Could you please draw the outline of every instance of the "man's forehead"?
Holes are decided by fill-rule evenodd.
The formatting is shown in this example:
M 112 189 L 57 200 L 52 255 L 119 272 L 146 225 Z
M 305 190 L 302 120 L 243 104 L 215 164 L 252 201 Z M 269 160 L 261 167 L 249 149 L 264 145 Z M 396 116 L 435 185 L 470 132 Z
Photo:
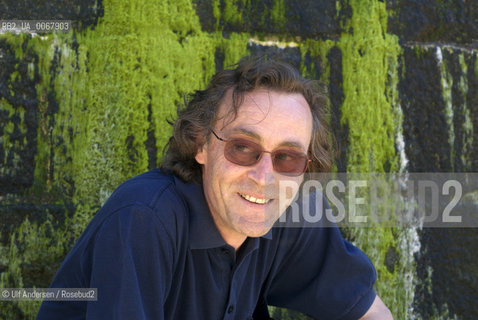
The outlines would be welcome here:
M 219 115 L 215 127 L 228 136 L 236 133 L 244 135 L 260 142 L 265 142 L 272 143 L 275 147 L 279 146 L 297 148 L 303 150 L 307 150 L 309 145 L 312 133 L 312 117 L 310 107 L 301 93 L 293 93 L 264 89 L 258 89 L 244 94 L 241 105 L 237 109 L 237 115 L 234 111 L 232 104 L 232 93 L 228 91 L 228 96 L 221 105 Z
M 220 105 L 216 119 L 216 123 L 218 123 L 221 129 L 223 129 L 237 118 L 241 116 L 249 119 L 253 121 L 257 121 L 263 119 L 268 113 L 271 106 L 271 93 L 275 93 L 281 98 L 291 97 L 294 96 L 297 101 L 302 100 L 301 103 L 305 103 L 310 112 L 308 104 L 301 93 L 294 93 L 266 88 L 259 88 L 249 92 L 242 93 L 242 97 L 235 102 L 240 103 L 237 107 L 236 105 L 236 111 L 233 107 L 233 87 L 226 92 L 226 93 Z

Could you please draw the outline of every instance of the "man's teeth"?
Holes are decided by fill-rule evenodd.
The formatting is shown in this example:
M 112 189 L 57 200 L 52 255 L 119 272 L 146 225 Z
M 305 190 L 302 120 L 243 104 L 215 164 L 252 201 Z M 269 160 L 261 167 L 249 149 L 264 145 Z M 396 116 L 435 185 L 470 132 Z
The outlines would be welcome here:
M 248 195 L 242 194 L 240 194 L 243 198 L 251 202 L 259 204 L 265 204 L 271 200 L 269 199 L 258 199 L 254 197 Z

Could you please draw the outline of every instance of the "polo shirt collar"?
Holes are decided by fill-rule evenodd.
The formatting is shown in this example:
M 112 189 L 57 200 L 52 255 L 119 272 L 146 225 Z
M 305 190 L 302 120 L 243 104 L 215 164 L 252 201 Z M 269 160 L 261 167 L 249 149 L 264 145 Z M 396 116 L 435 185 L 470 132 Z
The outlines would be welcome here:
M 226 245 L 226 243 L 220 234 L 214 222 L 205 198 L 202 185 L 191 183 L 185 183 L 176 177 L 174 177 L 176 186 L 183 196 L 189 208 L 189 245 L 191 249 L 206 249 L 220 247 Z M 261 237 L 271 240 L 272 238 L 272 228 L 270 231 Z

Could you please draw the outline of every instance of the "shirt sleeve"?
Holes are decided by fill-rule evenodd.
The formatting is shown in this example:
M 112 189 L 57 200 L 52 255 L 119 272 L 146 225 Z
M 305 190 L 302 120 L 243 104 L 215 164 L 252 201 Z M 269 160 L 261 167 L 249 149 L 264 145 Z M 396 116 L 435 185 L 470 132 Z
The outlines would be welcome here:
M 146 205 L 135 204 L 123 207 L 109 214 L 103 219 L 99 212 L 65 259 L 54 278 L 51 287 L 62 288 L 97 288 L 97 301 L 44 301 L 37 316 L 37 320 L 49 319 L 165 319 L 164 306 L 166 297 L 172 282 L 172 273 L 175 256 L 175 247 L 174 226 L 160 220 L 156 213 Z
M 288 248 L 281 256 L 278 265 L 275 270 L 267 296 L 268 303 L 277 306 L 297 310 L 307 314 L 317 319 L 358 319 L 363 316 L 372 304 L 376 295 L 373 286 L 376 279 L 376 272 L 371 262 L 362 251 L 343 239 L 338 228 L 333 227 L 293 229 L 281 230 L 285 239 L 282 244 Z
M 86 319 L 163 319 L 165 298 L 171 285 L 173 262 L 173 242 L 166 229 L 150 209 L 144 206 L 131 206 L 116 213 L 106 220 L 97 234 L 94 244 L 92 255 L 90 287 L 98 289 L 98 301 L 89 303 L 87 307 Z

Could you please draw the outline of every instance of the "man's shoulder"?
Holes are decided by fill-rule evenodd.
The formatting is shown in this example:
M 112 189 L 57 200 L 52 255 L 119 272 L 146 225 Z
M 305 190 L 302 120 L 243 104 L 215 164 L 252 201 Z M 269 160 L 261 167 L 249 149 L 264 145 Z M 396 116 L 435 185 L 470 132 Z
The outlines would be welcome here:
M 190 214 L 190 206 L 188 203 L 188 195 L 184 190 L 189 184 L 183 182 L 173 175 L 158 169 L 154 169 L 132 178 L 122 183 L 111 195 L 95 215 L 89 225 L 88 229 L 93 231 L 104 225 L 116 220 L 123 220 L 127 221 L 148 218 L 157 223 L 174 229 L 187 227 Z
M 165 205 L 157 202 L 163 200 L 166 202 L 176 201 L 180 199 L 177 183 L 177 178 L 173 175 L 167 172 L 162 171 L 158 169 L 154 169 L 132 178 L 122 183 L 111 195 L 104 206 L 111 210 L 121 207 L 135 205 L 142 205 L 152 208 L 152 209 L 159 205 Z
M 171 230 L 187 230 L 189 222 L 189 207 L 184 195 L 180 190 L 183 182 L 178 182 L 177 178 L 173 175 L 158 169 L 154 169 L 125 181 L 116 189 L 90 222 L 82 236 L 86 239 L 92 239 L 100 230 L 104 231 L 117 225 L 126 224 L 134 224 L 143 221 L 149 221 L 149 228 L 153 229 L 160 228 Z
M 139 253 L 155 250 L 161 245 L 167 254 L 186 246 L 188 238 L 188 208 L 177 191 L 175 177 L 158 170 L 152 170 L 128 180 L 119 186 L 92 219 L 66 258 L 60 270 L 62 276 L 56 280 L 55 284 L 64 287 L 68 285 L 61 281 L 77 281 L 77 279 L 69 279 L 79 275 L 86 278 L 85 282 L 79 283 L 75 282 L 76 287 L 86 286 L 90 278 L 91 268 L 94 263 L 103 263 L 103 259 L 96 260 L 95 254 L 115 254 L 120 255 L 123 250 Z

